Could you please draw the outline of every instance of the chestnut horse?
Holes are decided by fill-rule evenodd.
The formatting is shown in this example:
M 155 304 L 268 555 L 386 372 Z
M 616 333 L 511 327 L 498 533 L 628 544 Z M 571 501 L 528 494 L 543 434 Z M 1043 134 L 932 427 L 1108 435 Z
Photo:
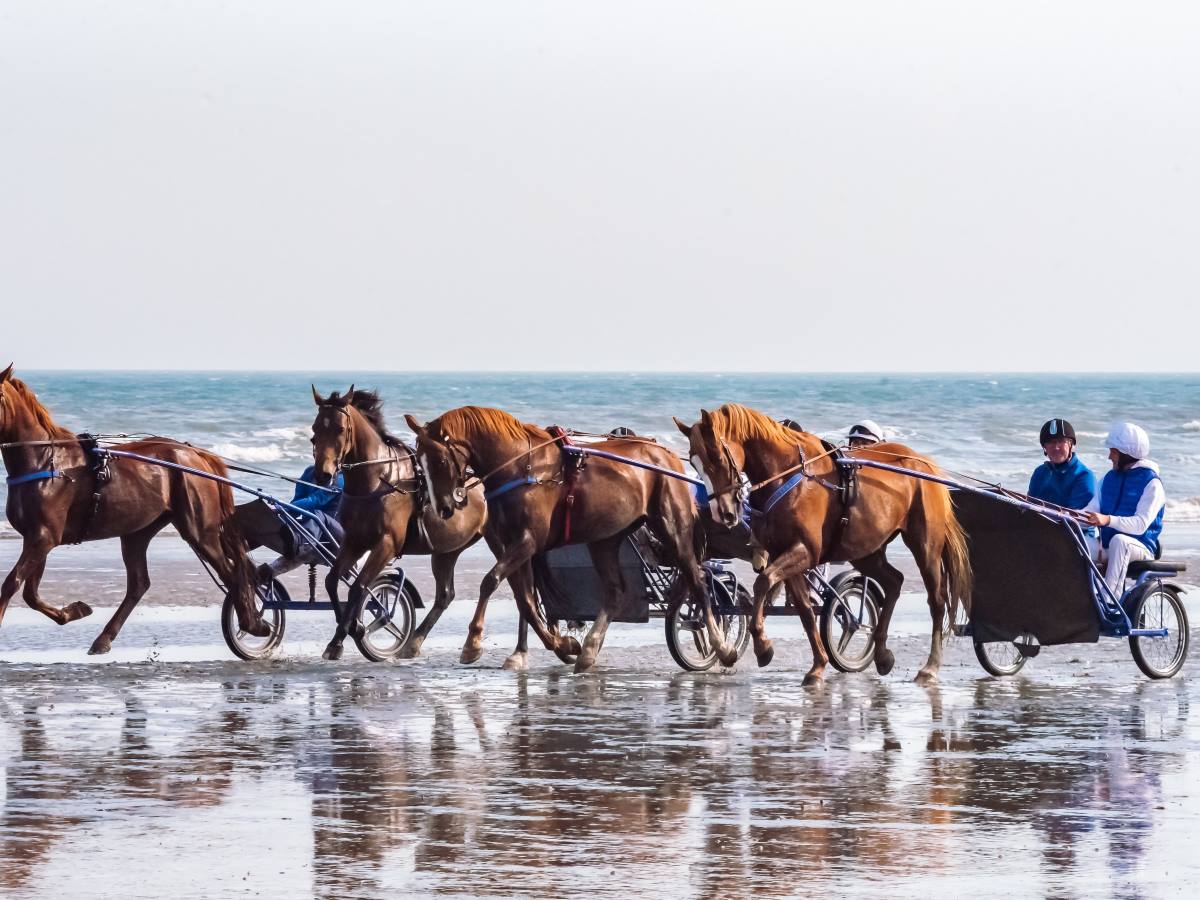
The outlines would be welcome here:
M 319 410 L 313 424 L 314 477 L 318 484 L 329 484 L 339 469 L 344 472 L 344 487 L 338 517 L 345 531 L 343 543 L 325 584 L 336 609 L 338 584 L 341 575 L 369 550 L 370 554 L 350 590 L 348 609 L 340 616 L 337 632 L 323 654 L 327 660 L 340 658 L 347 628 L 361 628 L 360 615 L 367 596 L 364 589 L 391 560 L 402 555 L 430 555 L 436 586 L 436 601 L 401 651 L 404 658 L 418 657 L 423 642 L 454 597 L 454 568 L 459 555 L 481 537 L 487 512 L 482 490 L 470 491 L 463 514 L 448 521 L 418 503 L 419 483 L 412 450 L 386 430 L 380 397 L 373 392 L 351 388 L 342 396 L 335 392 L 323 399 L 313 386 L 313 396 Z
M 804 598 L 803 573 L 821 563 L 847 561 L 866 576 L 876 579 L 884 589 L 884 601 L 875 635 L 875 663 L 879 674 L 887 674 L 894 665 L 894 655 L 887 647 L 887 632 L 904 576 L 886 560 L 886 547 L 898 533 L 914 556 L 926 587 L 933 625 L 930 655 L 916 678 L 922 682 L 935 680 L 941 663 L 943 633 L 956 619 L 960 608 L 969 613 L 971 577 L 965 537 L 953 511 L 949 490 L 943 485 L 892 472 L 864 467 L 858 471 L 857 497 L 849 509 L 844 509 L 833 459 L 818 436 L 785 428 L 766 415 L 736 404 L 728 404 L 711 413 L 702 409 L 700 421 L 691 427 L 675 419 L 680 430 L 689 440 L 691 457 L 708 482 L 717 517 L 728 526 L 738 521 L 743 472 L 756 489 L 751 497 L 752 508 L 762 509 L 787 479 L 785 472 L 802 471 L 806 474 L 796 487 L 779 497 L 773 507 L 752 517 L 752 530 L 757 543 L 767 551 L 769 562 L 755 582 L 755 606 L 750 625 L 759 666 L 768 665 L 774 653 L 764 630 L 764 609 L 767 598 L 780 582 L 787 584 L 793 597 Z M 849 456 L 901 465 L 932 474 L 938 471 L 933 461 L 897 443 L 882 443 L 849 452 Z M 813 609 L 801 599 L 800 612 L 812 648 L 813 662 L 804 683 L 821 680 L 828 659 L 817 629 Z
M 592 456 L 578 470 L 567 460 L 549 432 L 496 409 L 467 406 L 447 412 L 423 426 L 410 415 L 405 419 L 417 436 L 417 453 L 435 509 L 446 519 L 462 512 L 471 470 L 489 491 L 487 533 L 499 560 L 481 582 L 478 605 L 463 652 L 463 661 L 475 661 L 482 652 L 483 619 L 487 601 L 503 579 L 508 579 L 526 619 L 546 646 L 566 662 L 575 661 L 577 673 L 588 670 L 594 664 L 611 617 L 618 611 L 623 584 L 617 558 L 621 542 L 644 522 L 662 543 L 664 563 L 678 567 L 684 585 L 705 611 L 709 635 L 723 663 L 733 665 L 737 652 L 724 641 L 703 587 L 696 543 L 696 509 L 689 486 L 679 479 Z M 561 545 L 586 543 L 605 592 L 598 615 L 581 648 L 543 619 L 531 588 L 530 563 L 534 555 Z M 613 438 L 589 446 L 682 473 L 681 462 L 668 449 L 643 439 Z
M 254 576 L 244 541 L 231 519 L 234 503 L 230 485 L 145 462 L 113 458 L 103 466 L 80 438 L 56 424 L 25 383 L 12 376 L 12 365 L 0 373 L 0 442 L 8 479 L 7 519 L 23 537 L 21 554 L 0 590 L 0 621 L 16 591 L 24 584 L 23 596 L 27 604 L 61 625 L 91 614 L 91 608 L 80 600 L 58 609 L 39 598 L 38 591 L 49 552 L 59 545 L 120 537 L 128 589 L 116 612 L 92 644 L 89 653 L 104 654 L 149 586 L 146 554 L 149 541 L 169 523 L 209 566 L 235 597 L 240 628 L 257 636 L 269 636 L 269 627 L 260 619 L 253 602 Z M 164 437 L 124 443 L 120 449 L 226 477 L 224 463 L 209 453 Z

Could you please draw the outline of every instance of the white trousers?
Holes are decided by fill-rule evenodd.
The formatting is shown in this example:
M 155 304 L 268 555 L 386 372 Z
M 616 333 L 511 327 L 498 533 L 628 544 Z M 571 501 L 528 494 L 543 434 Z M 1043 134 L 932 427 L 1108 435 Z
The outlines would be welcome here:
M 1120 599 L 1123 592 L 1126 574 L 1129 564 L 1136 561 L 1153 560 L 1153 554 L 1147 547 L 1134 537 L 1123 534 L 1114 534 L 1106 550 L 1100 548 L 1099 540 L 1095 545 L 1098 551 L 1097 560 L 1104 568 L 1105 580 L 1116 599 Z

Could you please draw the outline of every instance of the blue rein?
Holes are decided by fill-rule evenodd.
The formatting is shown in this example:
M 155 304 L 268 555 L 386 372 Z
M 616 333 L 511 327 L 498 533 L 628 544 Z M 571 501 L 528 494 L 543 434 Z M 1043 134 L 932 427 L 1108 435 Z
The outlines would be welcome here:
M 536 484 L 539 483 L 537 479 L 530 475 L 526 475 L 506 482 L 497 488 L 491 491 L 485 491 L 485 502 L 489 502 L 519 487 Z
M 805 472 L 801 470 L 790 477 L 771 494 L 761 511 L 762 516 L 769 513 L 778 502 L 787 494 L 803 481 L 807 477 Z
M 54 469 L 47 469 L 5 478 L 7 486 L 14 486 L 26 483 L 42 480 L 58 478 L 64 476 L 64 472 Z

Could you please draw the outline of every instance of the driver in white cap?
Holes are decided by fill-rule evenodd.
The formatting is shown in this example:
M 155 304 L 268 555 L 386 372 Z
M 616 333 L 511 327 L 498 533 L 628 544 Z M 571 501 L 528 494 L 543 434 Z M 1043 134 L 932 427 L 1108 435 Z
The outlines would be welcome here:
M 1166 499 L 1157 464 L 1149 459 L 1150 443 L 1146 431 L 1133 423 L 1119 422 L 1112 426 L 1106 440 L 1113 469 L 1104 475 L 1094 496 L 1084 510 L 1092 524 L 1100 527 L 1101 561 L 1106 557 L 1105 580 L 1115 597 L 1121 598 L 1127 569 L 1130 562 L 1154 559 L 1159 555 L 1159 536 L 1161 532 Z
M 851 427 L 848 433 L 848 446 L 852 450 L 873 445 L 884 440 L 882 429 L 874 422 L 868 419 L 860 422 Z

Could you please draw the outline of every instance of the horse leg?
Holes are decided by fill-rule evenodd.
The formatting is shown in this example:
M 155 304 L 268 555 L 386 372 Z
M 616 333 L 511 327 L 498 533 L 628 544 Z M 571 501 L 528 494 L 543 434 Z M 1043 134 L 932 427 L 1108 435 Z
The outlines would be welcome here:
M 461 549 L 446 553 L 433 553 L 431 557 L 431 565 L 436 587 L 434 604 L 414 632 L 400 654 L 401 658 L 409 659 L 420 656 L 422 645 L 430 632 L 454 598 L 454 573 L 456 562 L 462 551 Z
M 62 626 L 92 613 L 91 606 L 82 601 L 76 601 L 60 609 L 41 600 L 38 596 L 38 590 L 48 554 L 56 544 L 44 531 L 33 539 L 27 538 L 23 542 L 21 554 L 0 589 L 0 621 L 3 616 L 13 595 L 24 584 L 23 599 L 30 606 Z
M 825 669 L 828 663 L 828 655 L 819 633 L 816 616 L 812 606 L 807 579 L 801 576 L 789 578 L 786 583 L 789 599 L 798 612 L 810 643 L 814 663 L 803 679 L 803 685 L 819 684 L 823 681 Z
M 804 574 L 813 564 L 812 555 L 803 543 L 797 543 L 786 551 L 774 557 L 755 580 L 754 593 L 754 609 L 750 622 L 750 627 L 755 649 L 756 658 L 760 667 L 768 665 L 773 658 L 773 642 L 765 636 L 765 611 L 767 602 L 773 595 L 780 583 Z M 819 645 L 819 634 L 815 638 Z M 822 658 L 825 653 L 822 646 Z
M 117 610 L 88 650 L 88 655 L 99 655 L 109 652 L 113 642 L 134 608 L 150 587 L 146 555 L 149 542 L 166 524 L 166 518 L 161 522 L 157 522 L 149 527 L 122 537 L 121 542 L 122 554 L 127 576 L 127 592 Z
M 524 596 L 526 592 L 533 592 L 531 565 L 527 564 L 519 573 L 515 572 L 508 580 L 516 596 L 521 597 L 518 601 L 519 619 L 517 644 L 513 651 L 503 664 L 502 668 L 515 671 L 524 671 L 528 665 L 528 642 L 529 620 L 523 608 L 531 603 L 536 605 L 536 598 L 531 597 L 527 602 Z
M 903 573 L 894 567 L 887 561 L 884 547 L 872 554 L 852 562 L 853 566 L 865 576 L 878 582 L 884 590 L 884 600 L 874 638 L 874 658 L 877 670 L 880 675 L 886 675 L 892 670 L 895 661 L 893 653 L 887 647 L 888 631 L 893 612 L 903 584 Z
M 460 658 L 461 663 L 474 663 L 482 656 L 482 640 L 487 603 L 500 584 L 526 565 L 535 552 L 535 544 L 531 534 L 526 530 L 517 540 L 502 550 L 498 555 L 497 561 L 481 581 L 476 610 L 468 629 L 468 634 Z M 525 599 L 517 595 L 518 612 L 526 612 Z M 546 636 L 543 641 L 549 649 L 555 650 L 555 644 Z
M 348 634 L 360 633 L 363 627 L 360 620 L 362 610 L 366 601 L 366 586 L 372 582 L 395 555 L 393 549 L 391 540 L 386 537 L 371 550 L 348 591 L 348 597 L 336 626 L 335 633 L 322 655 L 325 660 L 336 661 L 342 657 L 344 640 Z M 341 554 L 336 562 L 341 562 Z
M 8 603 L 20 587 L 25 586 L 23 597 L 28 605 L 62 626 L 91 614 L 91 607 L 80 599 L 61 608 L 49 605 L 37 596 L 37 586 L 42 582 L 42 572 L 46 570 L 46 558 L 54 546 L 54 541 L 49 539 L 49 535 L 39 535 L 41 540 L 25 539 L 20 550 L 20 556 L 4 581 L 4 587 L 0 587 L 0 623 L 8 609 Z
M 225 588 L 228 594 L 234 594 L 236 601 L 235 605 L 239 627 L 244 631 L 256 637 L 270 637 L 271 627 L 255 612 L 253 599 L 255 586 L 252 567 L 248 559 L 242 567 L 238 560 L 229 557 L 222 545 L 217 524 L 205 529 L 200 521 L 188 516 L 177 516 L 173 521 L 180 534 L 202 561 L 209 565 Z M 239 574 L 239 568 L 244 568 L 251 576 L 249 582 Z
M 625 539 L 624 534 L 589 544 L 588 549 L 594 566 L 603 586 L 603 597 L 599 611 L 583 643 L 575 665 L 575 674 L 585 672 L 593 666 L 603 643 L 613 613 L 620 605 L 623 592 L 623 581 L 620 571 L 618 555 L 621 544 Z
M 691 542 L 691 529 L 684 527 L 684 521 L 676 509 L 668 503 L 663 505 L 658 516 L 648 517 L 647 526 L 669 551 L 681 577 L 688 593 L 704 612 L 706 628 L 711 643 L 721 664 L 726 667 L 733 667 L 737 661 L 737 651 L 727 643 L 714 614 L 708 592 L 694 548 Z M 673 614 L 683 598 L 681 594 L 669 600 L 670 606 L 669 613 Z
M 932 623 L 930 652 L 926 662 L 914 679 L 917 683 L 928 684 L 936 682 L 942 659 L 942 649 L 947 602 L 946 583 L 942 576 L 940 548 L 935 554 L 926 543 L 910 540 L 906 534 L 902 534 L 902 538 L 912 553 L 925 584 Z

